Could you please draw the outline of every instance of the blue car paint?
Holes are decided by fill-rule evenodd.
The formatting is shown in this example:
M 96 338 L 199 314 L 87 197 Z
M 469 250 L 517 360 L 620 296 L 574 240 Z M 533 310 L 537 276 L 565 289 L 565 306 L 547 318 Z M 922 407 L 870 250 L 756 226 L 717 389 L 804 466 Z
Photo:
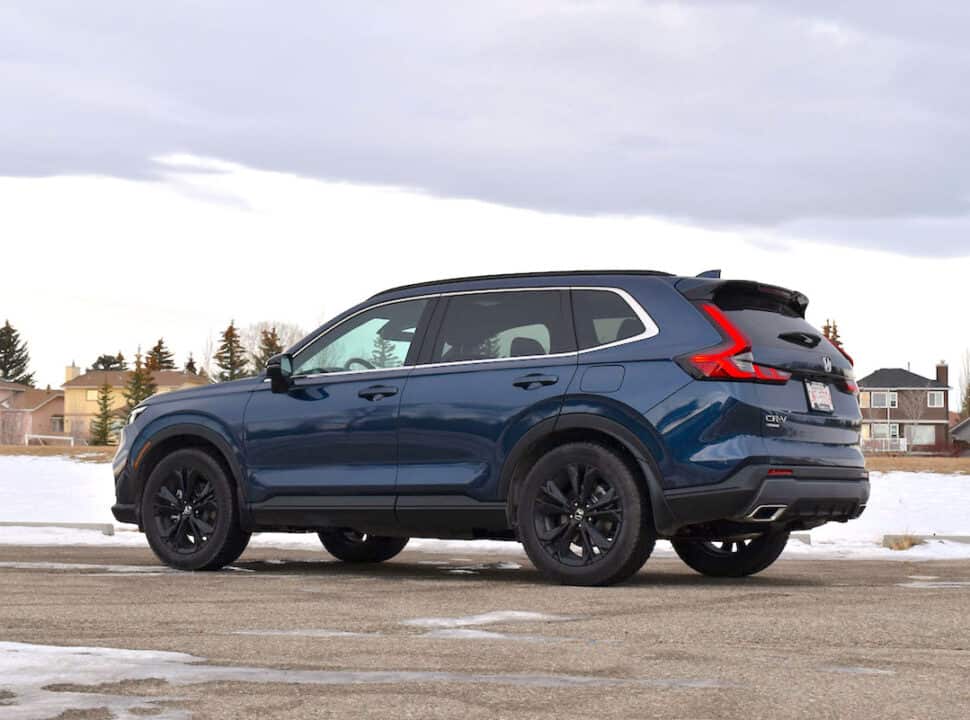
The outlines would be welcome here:
M 239 469 L 244 497 L 253 504 L 288 495 L 388 494 L 407 495 L 457 495 L 483 501 L 505 500 L 501 478 L 530 429 L 542 423 L 554 428 L 566 418 L 598 417 L 618 425 L 634 436 L 656 466 L 664 490 L 716 485 L 753 461 L 863 468 L 858 442 L 861 416 L 853 395 L 835 391 L 836 418 L 810 413 L 801 383 L 776 386 L 694 380 L 674 360 L 681 354 L 717 344 L 722 339 L 711 323 L 674 288 L 676 278 L 603 275 L 571 278 L 559 276 L 446 283 L 382 294 L 379 302 L 449 292 L 524 287 L 621 287 L 633 296 L 649 313 L 661 330 L 656 336 L 641 341 L 553 358 L 461 366 L 404 368 L 298 382 L 289 393 L 273 394 L 261 377 L 156 396 L 145 402 L 146 411 L 129 427 L 115 461 L 119 503 L 135 503 L 142 479 L 132 467 L 146 443 L 172 429 L 197 427 L 222 439 Z M 558 376 L 557 384 L 530 390 L 515 387 L 511 381 L 530 372 Z M 380 382 L 398 387 L 397 395 L 374 402 L 356 396 L 360 389 Z M 366 301 L 334 318 L 290 350 L 294 350 L 375 301 Z M 778 431 L 765 428 L 765 414 L 777 410 L 789 419 Z

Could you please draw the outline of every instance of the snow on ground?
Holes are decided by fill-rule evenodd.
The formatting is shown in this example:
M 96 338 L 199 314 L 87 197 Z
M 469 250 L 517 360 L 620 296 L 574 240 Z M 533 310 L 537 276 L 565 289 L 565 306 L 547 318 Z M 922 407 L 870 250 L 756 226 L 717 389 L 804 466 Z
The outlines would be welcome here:
M 913 560 L 970 558 L 970 544 L 935 540 L 902 552 L 885 549 L 879 545 L 884 534 L 949 535 L 970 536 L 970 476 L 955 474 L 893 472 L 871 474 L 872 494 L 865 514 L 850 523 L 830 523 L 811 532 L 812 545 L 790 541 L 785 557 L 879 558 Z M 115 500 L 110 463 L 80 463 L 64 457 L 0 456 L 0 522 L 60 522 L 115 523 L 109 509 Z M 0 544 L 146 546 L 144 536 L 121 524 L 114 536 L 104 536 L 100 532 L 57 528 L 0 527 Z M 460 556 L 456 559 L 473 562 L 469 556 L 523 554 L 519 544 L 497 541 L 451 541 L 414 539 L 408 549 Z M 314 534 L 266 534 L 255 535 L 252 542 L 255 546 L 320 550 L 319 541 Z M 672 553 L 669 543 L 660 542 L 656 553 L 662 556 Z

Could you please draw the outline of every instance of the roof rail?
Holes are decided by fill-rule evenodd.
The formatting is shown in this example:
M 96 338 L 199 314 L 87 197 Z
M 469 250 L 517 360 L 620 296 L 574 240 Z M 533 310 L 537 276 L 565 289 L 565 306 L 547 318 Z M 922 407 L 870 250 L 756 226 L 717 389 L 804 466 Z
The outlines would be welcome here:
M 631 275 L 672 277 L 671 273 L 649 270 L 617 270 L 591 270 L 557 271 L 514 273 L 457 277 L 403 285 L 382 290 L 371 297 L 375 298 L 393 292 L 437 285 L 442 285 L 463 282 L 514 279 L 545 277 L 578 276 L 619 275 Z

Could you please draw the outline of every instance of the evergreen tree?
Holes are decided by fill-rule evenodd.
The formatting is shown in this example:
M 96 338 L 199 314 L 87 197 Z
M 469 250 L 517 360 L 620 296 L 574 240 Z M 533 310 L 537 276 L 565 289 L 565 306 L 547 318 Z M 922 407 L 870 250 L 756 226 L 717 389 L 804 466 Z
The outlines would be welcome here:
M 142 362 L 142 356 L 140 351 L 136 353 L 135 368 L 131 372 L 123 394 L 126 401 L 126 407 L 129 412 L 142 401 L 155 394 L 157 388 L 152 374 Z
M 401 362 L 397 356 L 394 342 L 383 337 L 379 333 L 375 338 L 371 358 L 371 362 L 375 368 L 391 368 L 399 366 Z
M 838 327 L 837 321 L 827 319 L 825 324 L 823 327 L 823 333 L 824 337 L 837 347 L 842 348 L 842 342 Z
M 963 419 L 970 417 L 970 386 L 964 390 L 960 414 Z
M 153 372 L 160 370 L 171 370 L 175 369 L 174 357 L 172 352 L 167 349 L 163 338 L 159 338 L 157 342 L 151 349 L 146 357 L 145 364 L 148 369 Z
M 122 354 L 119 352 L 117 355 L 103 354 L 99 356 L 89 369 L 96 371 L 123 370 L 127 370 L 127 365 Z
M 257 350 L 252 357 L 252 363 L 255 370 L 259 371 L 265 368 L 270 358 L 282 352 L 283 352 L 282 342 L 274 326 L 269 329 L 260 331 L 260 342 Z
M 33 373 L 26 372 L 30 361 L 27 343 L 21 340 L 18 331 L 6 320 L 0 331 L 0 380 L 22 384 L 33 387 Z
M 98 409 L 94 419 L 91 424 L 91 432 L 90 443 L 93 445 L 108 445 L 111 437 L 111 426 L 113 417 L 113 413 L 111 407 L 111 386 L 106 382 L 99 388 L 97 400 Z
M 198 370 L 192 354 L 191 352 L 184 366 L 184 371 L 191 374 L 198 374 Z
M 219 369 L 217 377 L 218 381 L 222 382 L 234 380 L 248 376 L 248 361 L 238 333 L 233 322 L 222 332 L 220 346 L 214 357 L 216 365 Z

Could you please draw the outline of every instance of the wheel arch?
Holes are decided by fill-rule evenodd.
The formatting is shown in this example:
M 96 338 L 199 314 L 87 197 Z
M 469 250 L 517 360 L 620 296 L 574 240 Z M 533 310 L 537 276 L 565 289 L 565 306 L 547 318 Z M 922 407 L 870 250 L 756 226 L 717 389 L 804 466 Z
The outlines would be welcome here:
M 138 524 L 142 527 L 140 508 L 143 489 L 151 473 L 163 458 L 174 451 L 189 448 L 196 448 L 208 452 L 223 468 L 235 488 L 241 523 L 247 528 L 247 505 L 243 480 L 244 476 L 242 465 L 229 439 L 225 438 L 221 431 L 198 422 L 180 421 L 161 428 L 146 438 L 135 456 L 131 466 Z
M 503 466 L 499 487 L 500 497 L 506 501 L 506 510 L 510 527 L 515 527 L 518 490 L 525 477 L 540 457 L 552 449 L 571 442 L 595 442 L 612 450 L 629 462 L 646 488 L 650 499 L 655 529 L 662 536 L 677 524 L 664 498 L 660 472 L 654 451 L 635 433 L 616 420 L 592 413 L 568 413 L 539 424 L 527 433 L 512 450 Z

